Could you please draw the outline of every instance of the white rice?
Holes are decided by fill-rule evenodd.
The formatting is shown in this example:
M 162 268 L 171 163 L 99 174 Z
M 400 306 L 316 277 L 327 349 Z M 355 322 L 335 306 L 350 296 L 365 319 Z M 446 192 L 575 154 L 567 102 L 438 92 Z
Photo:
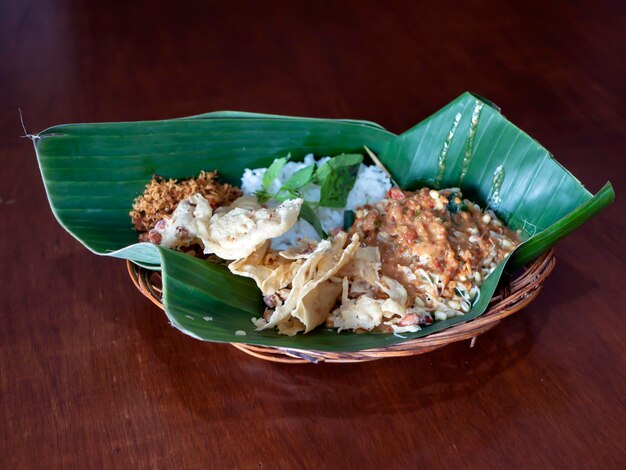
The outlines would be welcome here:
M 344 210 L 352 210 L 363 205 L 377 202 L 385 198 L 386 193 L 392 186 L 390 179 L 381 169 L 374 165 L 368 166 L 361 164 L 354 186 L 349 194 L 346 206 L 340 209 L 319 207 L 315 210 L 325 231 L 328 232 L 343 225 Z M 281 236 L 272 240 L 272 248 L 282 250 L 297 244 L 298 240 L 305 238 L 315 240 L 320 239 L 315 230 L 308 222 L 300 219 L 288 232 Z M 314 155 L 310 154 L 305 157 L 303 162 L 288 162 L 281 171 L 280 176 L 270 185 L 269 192 L 274 195 L 289 177 L 298 170 L 315 163 L 318 167 L 329 160 L 329 156 L 315 160 Z M 241 188 L 245 195 L 252 195 L 262 188 L 262 181 L 266 168 L 258 168 L 256 169 L 246 169 L 242 175 Z M 305 201 L 318 202 L 320 198 L 320 187 L 314 184 L 310 184 L 302 190 Z

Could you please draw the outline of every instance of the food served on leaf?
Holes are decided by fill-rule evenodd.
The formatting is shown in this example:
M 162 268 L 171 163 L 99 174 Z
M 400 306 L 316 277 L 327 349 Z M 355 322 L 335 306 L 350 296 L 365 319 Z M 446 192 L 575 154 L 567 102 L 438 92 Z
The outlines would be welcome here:
M 321 325 L 341 331 L 413 332 L 432 322 L 467 313 L 480 294 L 479 288 L 483 281 L 520 243 L 518 234 L 507 228 L 490 209 L 484 210 L 464 197 L 458 188 L 405 191 L 393 186 L 389 177 L 378 166 L 366 166 L 361 155 L 343 154 L 316 160 L 311 154 L 301 162 L 289 162 L 287 158 L 276 159 L 269 168 L 246 169 L 242 177 L 242 197 L 238 189 L 218 182 L 214 173 L 202 172 L 199 178 L 180 182 L 154 179 L 135 202 L 131 216 L 143 239 L 168 248 L 212 254 L 230 262 L 229 269 L 235 274 L 253 279 L 261 291 L 267 308 L 262 318 L 252 319 L 258 330 L 276 329 L 282 334 L 308 333 Z

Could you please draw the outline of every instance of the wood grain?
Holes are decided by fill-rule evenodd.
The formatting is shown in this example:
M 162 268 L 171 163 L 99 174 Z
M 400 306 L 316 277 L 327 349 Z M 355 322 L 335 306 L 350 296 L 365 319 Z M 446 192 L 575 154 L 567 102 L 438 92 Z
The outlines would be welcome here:
M 626 117 L 626 7 L 623 2 L 505 2 L 469 0 L 452 6 L 433 2 L 204 2 L 192 3 L 144 2 L 8 1 L 0 3 L 0 199 L 0 310 L 0 468 L 625 468 L 626 419 L 625 266 Z M 31 133 L 64 122 L 155 119 L 226 109 L 300 115 L 370 119 L 399 133 L 467 89 L 499 103 L 506 115 L 549 149 L 594 192 L 610 177 L 619 197 L 611 208 L 557 246 L 558 266 L 535 303 L 479 338 L 473 350 L 464 342 L 422 356 L 349 365 L 291 366 L 260 362 L 229 346 L 197 342 L 168 326 L 165 316 L 132 287 L 121 261 L 93 256 L 60 228 L 49 209 L 29 140 L 20 138 L 19 106 Z

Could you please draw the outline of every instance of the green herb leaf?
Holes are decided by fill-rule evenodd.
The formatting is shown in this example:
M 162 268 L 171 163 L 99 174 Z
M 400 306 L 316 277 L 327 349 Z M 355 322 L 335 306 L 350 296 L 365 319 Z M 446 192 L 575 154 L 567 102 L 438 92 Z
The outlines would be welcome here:
M 270 187 L 271 183 L 277 178 L 290 157 L 290 154 L 287 157 L 276 159 L 269 167 L 263 176 L 263 187 L 266 191 Z
M 254 193 L 254 194 L 257 199 L 259 203 L 264 203 L 268 201 L 271 197 L 271 196 L 266 190 L 262 189 Z
M 299 217 L 308 222 L 312 225 L 318 234 L 321 238 L 326 239 L 328 236 L 324 230 L 318 217 L 313 208 L 310 204 L 305 201 L 302 205 L 300 212 Z
M 289 179 L 283 183 L 282 189 L 295 191 L 302 188 L 313 181 L 313 175 L 316 165 L 312 164 L 295 172 Z
M 293 191 L 281 189 L 278 193 L 273 196 L 273 198 L 277 201 L 281 203 L 287 200 L 292 199 L 299 197 L 299 195 Z
M 354 211 L 350 210 L 346 210 L 345 212 L 344 210 L 343 227 L 345 231 L 347 231 L 351 228 L 354 223 L 355 218 L 355 214 Z
M 320 184 L 334 171 L 342 167 L 347 167 L 360 164 L 363 160 L 363 156 L 359 154 L 341 154 L 332 158 L 318 168 L 315 174 L 315 180 Z
M 341 154 L 331 159 L 320 167 L 318 169 L 315 175 L 315 179 L 321 185 L 321 193 L 319 205 L 325 207 L 329 207 L 340 208 L 345 206 L 348 195 L 355 182 L 359 167 L 363 160 L 363 156 L 359 154 Z

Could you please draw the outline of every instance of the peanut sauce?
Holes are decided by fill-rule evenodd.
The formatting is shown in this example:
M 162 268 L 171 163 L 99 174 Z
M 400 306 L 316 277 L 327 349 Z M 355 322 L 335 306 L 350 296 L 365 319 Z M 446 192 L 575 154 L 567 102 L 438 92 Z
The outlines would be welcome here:
M 361 236 L 363 246 L 374 246 L 380 249 L 383 274 L 401 282 L 412 298 L 423 292 L 429 282 L 436 284 L 436 294 L 442 298 L 453 299 L 456 285 L 462 282 L 465 290 L 471 289 L 470 278 L 479 281 L 494 269 L 519 243 L 519 235 L 503 225 L 491 210 L 483 211 L 470 201 L 462 199 L 461 191 L 454 189 L 434 190 L 426 188 L 413 192 L 392 188 L 385 199 L 377 204 L 364 206 L 356 211 L 355 221 L 350 231 Z M 425 275 L 431 277 L 430 281 L 425 279 Z

